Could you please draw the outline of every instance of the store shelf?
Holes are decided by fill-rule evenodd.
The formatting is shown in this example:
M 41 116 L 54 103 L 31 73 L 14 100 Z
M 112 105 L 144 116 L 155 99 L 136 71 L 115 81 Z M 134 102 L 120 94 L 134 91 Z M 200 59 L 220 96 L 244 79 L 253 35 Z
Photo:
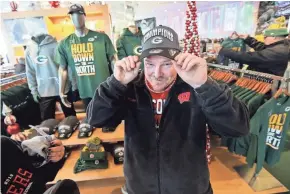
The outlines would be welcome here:
M 88 181 L 106 179 L 119 178 L 124 177 L 123 172 L 123 165 L 115 165 L 113 159 L 112 155 L 108 153 L 107 157 L 109 162 L 109 166 L 108 169 L 97 169 L 87 170 L 74 174 L 73 170 L 76 163 L 80 156 L 80 153 L 81 149 L 77 149 L 79 150 L 72 151 L 72 152 L 65 162 L 64 166 L 60 169 L 54 180 L 54 181 L 48 183 L 48 185 L 50 184 L 54 184 L 59 180 L 68 179 L 68 178 L 75 181 L 75 182 Z
M 122 194 L 121 189 L 121 188 L 125 183 L 125 179 L 123 178 L 113 178 L 115 179 L 111 179 L 92 181 L 88 181 L 78 182 L 77 184 L 81 194 Z
M 91 137 L 99 137 L 102 141 L 103 142 L 109 142 L 114 143 L 120 141 L 124 141 L 124 122 L 122 122 L 116 129 L 114 132 L 103 133 L 101 128 L 95 128 Z M 70 145 L 82 145 L 86 144 L 86 143 L 89 138 L 78 138 L 78 136 L 79 130 L 76 130 L 69 139 L 62 140 L 63 145 L 69 146 Z M 57 132 L 56 135 L 57 136 L 58 136 Z

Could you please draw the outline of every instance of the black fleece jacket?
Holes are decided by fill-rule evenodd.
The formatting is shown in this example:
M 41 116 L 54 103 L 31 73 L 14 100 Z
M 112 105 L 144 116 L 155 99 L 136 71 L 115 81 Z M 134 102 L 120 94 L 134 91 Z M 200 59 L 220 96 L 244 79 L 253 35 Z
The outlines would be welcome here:
M 154 115 L 152 101 L 150 94 L 144 83 L 144 75 L 142 74 L 137 81 L 135 81 L 126 87 L 119 82 L 112 76 L 108 78 L 106 82 L 102 83 L 96 91 L 93 99 L 87 109 L 87 115 L 90 124 L 96 127 L 115 125 L 125 119 L 125 151 L 124 170 L 127 189 L 129 194 L 209 194 L 213 193 L 209 179 L 209 172 L 206 157 L 206 123 L 208 123 L 219 133 L 226 136 L 235 137 L 246 135 L 249 130 L 249 115 L 246 106 L 241 102 L 235 98 L 227 86 L 218 84 L 210 79 L 202 86 L 195 90 L 185 82 L 179 78 L 171 89 L 167 99 L 158 131 L 155 127 Z
M 248 37 L 244 42 L 256 51 L 254 52 L 237 52 L 226 48 L 222 48 L 219 53 L 219 54 L 229 58 L 237 62 L 249 65 L 250 69 L 266 73 L 274 74 L 282 77 L 287 67 L 288 61 L 290 57 L 290 53 L 289 42 L 288 40 L 282 40 L 277 42 L 270 45 L 266 45 L 263 43 L 258 41 L 252 37 Z
M 41 194 L 45 192 L 47 182 L 52 181 L 55 177 L 58 171 L 64 164 L 64 159 L 63 159 L 56 163 L 51 162 L 40 167 L 41 168 L 37 168 L 32 164 L 35 162 L 34 157 L 30 156 L 22 151 L 21 144 L 20 142 L 12 140 L 10 137 L 1 136 L 1 193 L 6 194 L 20 193 L 23 194 Z

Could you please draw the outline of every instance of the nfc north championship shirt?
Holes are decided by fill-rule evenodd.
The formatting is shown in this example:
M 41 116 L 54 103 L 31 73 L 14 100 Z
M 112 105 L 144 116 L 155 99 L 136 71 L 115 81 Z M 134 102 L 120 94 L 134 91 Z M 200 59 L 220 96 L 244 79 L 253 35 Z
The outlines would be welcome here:
M 77 83 L 79 91 L 80 96 L 82 99 L 87 98 L 92 98 L 95 91 L 99 84 L 106 80 L 110 75 L 109 69 L 109 65 L 110 61 L 116 52 L 112 43 L 109 37 L 105 33 L 101 33 L 94 31 L 89 30 L 86 36 L 82 37 L 79 37 L 74 33 L 70 35 L 66 38 L 60 42 L 56 52 L 56 61 L 63 67 L 70 66 L 74 73 L 77 78 Z
M 279 161 L 282 150 L 283 151 L 285 143 L 287 130 L 289 130 L 290 120 L 290 96 L 280 96 L 278 99 L 272 98 L 260 108 L 251 120 L 250 126 L 251 126 L 250 132 L 251 134 L 251 140 L 247 155 L 247 162 L 251 167 L 256 160 L 257 162 L 256 173 L 258 174 L 262 168 L 264 161 L 271 166 L 275 164 Z

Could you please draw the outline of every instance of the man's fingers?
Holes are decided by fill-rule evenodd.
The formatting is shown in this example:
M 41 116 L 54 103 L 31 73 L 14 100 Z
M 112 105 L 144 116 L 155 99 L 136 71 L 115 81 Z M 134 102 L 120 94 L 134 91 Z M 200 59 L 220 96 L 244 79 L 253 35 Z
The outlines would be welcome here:
M 51 153 L 54 152 L 60 152 L 64 151 L 64 147 L 62 146 L 56 146 L 58 147 L 53 147 L 49 148 L 49 149 Z
M 178 65 L 182 66 L 184 61 L 186 58 L 186 56 L 187 58 L 189 54 L 187 53 L 183 53 L 178 57 L 177 64 Z
M 130 62 L 128 58 L 129 57 L 123 59 L 123 60 L 126 65 L 126 71 L 129 71 L 127 72 L 131 71 L 131 67 Z
M 129 56 L 128 59 L 130 63 L 130 67 L 133 69 L 136 67 L 134 59 L 134 56 Z
M 139 57 L 135 55 L 134 54 L 133 59 L 135 63 L 139 62 Z
M 27 139 L 27 137 L 22 133 L 18 133 L 18 135 L 21 141 L 23 141 Z
M 196 60 L 191 60 L 193 61 L 190 61 L 186 69 L 184 70 L 187 71 L 188 71 L 192 69 L 192 68 L 196 68 L 196 64 L 197 65 L 200 63 Z
M 61 160 L 61 157 L 56 156 L 54 157 L 49 157 L 49 160 L 53 162 L 57 162 Z
M 187 56 L 184 61 L 182 65 L 182 69 L 184 70 L 187 69 L 187 68 L 189 64 L 193 59 L 193 56 Z
M 61 140 L 57 139 L 56 139 L 52 141 L 51 140 L 51 145 L 53 145 L 57 147 L 58 146 L 62 146 L 63 145 Z
M 62 157 L 63 156 L 63 152 L 50 152 L 49 155 L 49 157 Z

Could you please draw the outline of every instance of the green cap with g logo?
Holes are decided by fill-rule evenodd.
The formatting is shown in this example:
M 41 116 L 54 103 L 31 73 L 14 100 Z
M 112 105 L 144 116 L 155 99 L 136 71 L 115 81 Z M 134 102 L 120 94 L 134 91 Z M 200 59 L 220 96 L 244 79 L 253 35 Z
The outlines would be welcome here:
M 166 57 L 170 59 L 173 59 L 181 52 L 177 33 L 172 29 L 168 27 L 164 26 L 158 26 L 148 31 L 144 36 L 142 40 L 142 52 L 140 58 L 142 59 L 146 57 L 154 55 L 158 55 Z

